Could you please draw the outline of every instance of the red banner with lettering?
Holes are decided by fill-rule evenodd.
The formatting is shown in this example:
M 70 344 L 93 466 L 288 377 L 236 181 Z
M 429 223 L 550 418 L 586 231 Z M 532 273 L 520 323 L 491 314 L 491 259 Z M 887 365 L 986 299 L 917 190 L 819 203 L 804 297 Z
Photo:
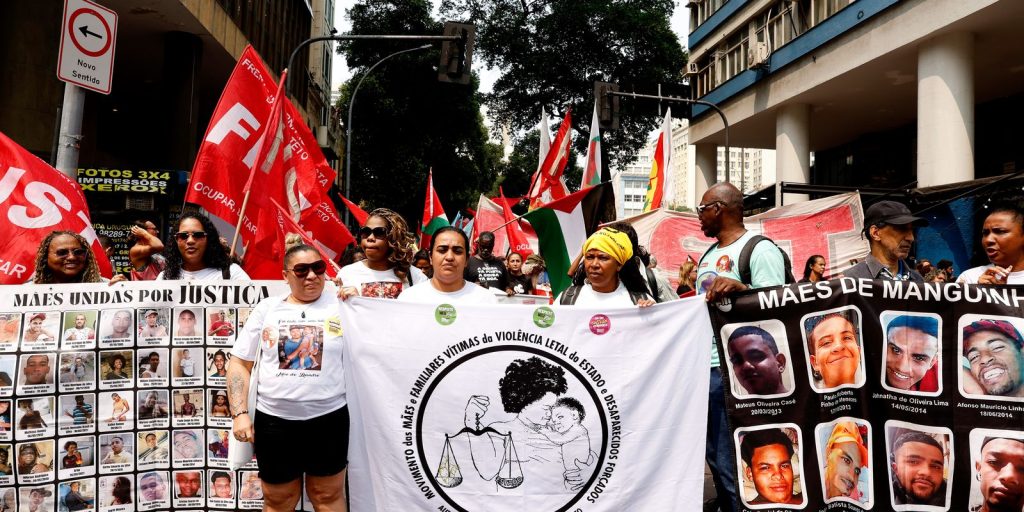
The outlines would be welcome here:
M 35 258 L 41 242 L 52 231 L 63 230 L 81 234 L 88 242 L 103 276 L 112 277 L 112 267 L 101 246 L 93 229 L 86 200 L 77 181 L 66 176 L 0 133 L 0 224 L 0 284 L 18 284 L 26 282 L 34 270 Z
M 743 219 L 747 229 L 771 238 L 790 256 L 794 274 L 798 280 L 803 276 L 803 266 L 811 255 L 823 255 L 826 260 L 826 276 L 834 276 L 866 257 L 868 250 L 867 242 L 860 234 L 863 228 L 863 211 L 858 193 L 849 193 L 816 200 L 786 205 L 755 216 Z M 690 256 L 697 262 L 714 240 L 705 237 L 700 229 L 700 223 L 696 214 L 660 209 L 626 219 L 637 231 L 640 244 L 646 246 L 658 262 L 657 270 L 674 285 L 678 285 L 678 267 Z
M 230 77 L 214 112 L 194 165 L 185 200 L 203 207 L 206 211 L 232 225 L 237 225 L 247 181 L 260 149 L 260 142 L 266 129 L 265 124 L 273 104 L 277 86 L 258 54 L 251 46 L 247 46 Z M 243 241 L 250 241 L 256 232 L 256 209 L 249 205 L 242 231 Z M 255 190 L 261 190 L 264 174 L 258 172 L 252 186 Z

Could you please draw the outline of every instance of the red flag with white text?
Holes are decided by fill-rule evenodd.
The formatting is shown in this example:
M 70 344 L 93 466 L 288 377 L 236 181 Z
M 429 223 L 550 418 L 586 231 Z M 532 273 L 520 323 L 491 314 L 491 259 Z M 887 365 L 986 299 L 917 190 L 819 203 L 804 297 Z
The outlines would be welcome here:
M 66 176 L 0 133 L 0 218 L 0 284 L 22 284 L 33 274 L 35 258 L 40 244 L 51 231 L 62 230 L 77 233 L 86 239 L 104 277 L 112 277 L 112 267 L 93 230 L 85 197 L 77 181 Z
M 232 225 L 237 225 L 247 182 L 260 150 L 260 145 L 274 101 L 276 85 L 260 57 L 251 46 L 246 46 L 223 91 L 197 155 L 184 201 L 202 206 L 206 211 Z M 250 242 L 256 231 L 254 208 L 247 208 L 249 214 L 243 224 L 241 236 L 244 244 Z M 262 190 L 264 175 L 256 174 L 252 185 L 255 190 Z

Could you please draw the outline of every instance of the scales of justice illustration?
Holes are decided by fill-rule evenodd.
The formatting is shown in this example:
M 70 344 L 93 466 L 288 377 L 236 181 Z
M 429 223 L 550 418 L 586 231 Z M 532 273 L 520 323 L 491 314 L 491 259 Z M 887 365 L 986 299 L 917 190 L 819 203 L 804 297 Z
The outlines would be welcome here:
M 480 414 L 475 414 L 476 429 L 466 427 L 452 435 L 445 433 L 445 440 L 441 458 L 437 470 L 435 478 L 438 484 L 446 488 L 453 488 L 459 486 L 463 481 L 462 471 L 451 446 L 451 439 L 464 435 L 468 437 L 481 437 L 491 433 L 504 438 L 504 452 L 500 467 L 493 479 L 501 488 L 512 489 L 521 485 L 524 480 L 521 466 L 511 433 L 503 434 L 491 427 L 481 428 L 480 419 Z M 484 480 L 492 480 L 481 475 Z

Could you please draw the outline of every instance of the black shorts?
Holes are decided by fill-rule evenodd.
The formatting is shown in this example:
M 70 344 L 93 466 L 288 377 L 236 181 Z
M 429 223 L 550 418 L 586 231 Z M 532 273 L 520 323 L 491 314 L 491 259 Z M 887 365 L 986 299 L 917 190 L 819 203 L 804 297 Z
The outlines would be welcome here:
M 289 420 L 276 417 L 257 410 L 254 422 L 254 452 L 258 463 L 260 480 L 271 484 L 284 484 L 299 479 L 305 474 L 313 476 L 330 476 L 341 472 L 347 465 L 347 457 L 349 430 L 349 414 L 346 406 L 324 415 L 306 420 Z

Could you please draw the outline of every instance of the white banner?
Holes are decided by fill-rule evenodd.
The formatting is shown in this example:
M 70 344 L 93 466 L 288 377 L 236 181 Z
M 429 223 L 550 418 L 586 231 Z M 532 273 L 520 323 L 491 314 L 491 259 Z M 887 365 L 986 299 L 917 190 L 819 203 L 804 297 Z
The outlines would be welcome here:
M 700 510 L 702 500 L 711 330 L 706 305 L 699 297 L 643 308 L 604 310 L 541 306 L 420 305 L 355 298 L 342 307 L 346 341 L 345 360 L 351 423 L 349 468 L 351 510 L 485 510 L 490 511 L 575 510 Z

